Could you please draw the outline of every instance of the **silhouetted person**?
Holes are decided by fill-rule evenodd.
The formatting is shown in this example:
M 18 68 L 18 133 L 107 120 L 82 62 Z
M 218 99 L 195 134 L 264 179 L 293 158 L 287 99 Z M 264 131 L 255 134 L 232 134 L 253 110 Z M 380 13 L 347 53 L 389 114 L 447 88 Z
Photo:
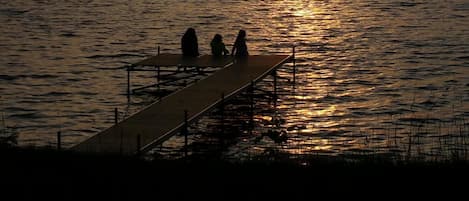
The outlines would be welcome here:
M 181 40 L 181 47 L 183 55 L 184 56 L 196 57 L 200 55 L 198 49 L 198 42 L 196 34 L 195 29 L 191 28 L 188 28 Z
M 212 55 L 215 56 L 220 56 L 229 54 L 229 52 L 226 48 L 224 43 L 223 42 L 222 36 L 219 34 L 215 34 L 215 35 L 210 44 L 211 46 Z
M 244 30 L 240 30 L 237 37 L 232 49 L 231 55 L 233 55 L 233 54 L 238 57 L 245 57 L 249 55 L 246 43 L 246 33 Z

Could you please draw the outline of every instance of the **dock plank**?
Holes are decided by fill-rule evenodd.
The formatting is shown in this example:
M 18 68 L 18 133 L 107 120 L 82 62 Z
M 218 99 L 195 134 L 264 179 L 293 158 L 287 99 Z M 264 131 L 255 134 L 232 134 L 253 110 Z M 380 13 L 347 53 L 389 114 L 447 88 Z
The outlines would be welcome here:
M 153 56 L 136 63 L 132 65 L 133 67 L 142 66 L 157 66 L 161 67 L 170 66 L 195 67 L 223 67 L 233 61 L 233 57 L 229 56 L 214 57 L 210 55 L 204 55 L 197 57 L 186 57 L 179 54 L 161 54 L 159 55 Z

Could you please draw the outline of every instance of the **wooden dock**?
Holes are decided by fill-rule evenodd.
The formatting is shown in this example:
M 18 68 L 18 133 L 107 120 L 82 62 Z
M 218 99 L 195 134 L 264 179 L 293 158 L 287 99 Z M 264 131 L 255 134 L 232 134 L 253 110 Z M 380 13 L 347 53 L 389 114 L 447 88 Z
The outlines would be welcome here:
M 205 56 L 187 59 L 177 55 L 169 55 L 163 56 L 159 55 L 135 64 L 137 65 L 156 66 L 167 66 L 182 65 L 199 67 L 208 66 L 228 66 L 217 71 L 210 76 L 171 94 L 156 102 L 150 105 L 126 119 L 93 136 L 81 143 L 71 149 L 80 152 L 107 154 L 115 154 L 130 155 L 142 152 L 147 151 L 180 131 L 188 123 L 205 113 L 219 104 L 223 101 L 239 93 L 249 87 L 252 83 L 256 83 L 280 66 L 292 59 L 293 55 L 258 55 L 252 56 L 242 59 L 238 59 L 231 57 L 226 57 L 214 59 L 210 56 Z

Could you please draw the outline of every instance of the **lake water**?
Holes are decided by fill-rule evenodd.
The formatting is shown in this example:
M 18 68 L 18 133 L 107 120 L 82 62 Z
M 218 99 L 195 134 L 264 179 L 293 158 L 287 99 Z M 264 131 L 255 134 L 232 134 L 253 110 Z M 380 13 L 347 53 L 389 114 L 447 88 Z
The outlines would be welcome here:
M 114 0 L 28 1 L 13 0 L 3 1 L 0 10 L 0 49 L 0 109 L 6 126 L 18 132 L 18 145 L 23 146 L 55 146 L 56 134 L 59 130 L 63 135 L 64 147 L 70 147 L 114 124 L 114 108 L 118 108 L 121 116 L 126 116 L 155 101 L 157 97 L 147 94 L 133 95 L 129 103 L 126 96 L 126 72 L 123 66 L 157 53 L 157 45 L 166 53 L 180 53 L 180 38 L 188 27 L 196 28 L 201 54 L 210 54 L 209 43 L 215 33 L 223 34 L 226 45 L 232 44 L 239 29 L 247 30 L 248 46 L 251 54 L 289 54 L 296 45 L 296 81 L 294 85 L 286 79 L 280 79 L 278 85 L 280 95 L 275 105 L 267 97 L 256 100 L 253 129 L 246 129 L 243 109 L 246 105 L 241 98 L 229 106 L 233 114 L 223 135 L 231 133 L 229 140 L 224 139 L 220 155 L 240 159 L 260 154 L 285 153 L 292 156 L 309 155 L 389 154 L 424 159 L 436 160 L 467 156 L 469 127 L 469 0 L 334 0 L 324 1 L 314 0 L 246 1 L 234 0 L 182 1 Z M 190 142 L 194 154 L 199 147 L 220 146 L 218 121 L 215 112 L 191 126 Z M 175 136 L 154 153 L 178 158 L 184 137 Z M 154 78 L 148 74 L 138 74 L 133 79 L 136 86 L 151 82 Z M 280 77 L 291 78 L 292 64 L 286 64 L 279 71 Z M 259 87 L 266 90 L 271 89 L 272 79 L 268 77 Z M 288 137 L 278 140 L 267 133 L 283 133 Z

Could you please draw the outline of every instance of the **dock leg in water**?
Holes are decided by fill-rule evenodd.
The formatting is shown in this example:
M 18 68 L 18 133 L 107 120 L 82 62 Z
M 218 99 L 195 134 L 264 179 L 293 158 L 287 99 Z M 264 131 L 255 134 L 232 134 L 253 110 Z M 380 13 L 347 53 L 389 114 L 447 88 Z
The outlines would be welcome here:
M 224 118 L 224 113 L 225 97 L 223 92 L 221 96 L 220 112 L 220 116 L 221 130 L 221 135 L 223 135 L 225 131 L 223 130 L 225 130 L 224 126 L 225 128 L 224 122 L 225 116 Z
M 114 118 L 115 116 L 114 120 L 115 118 L 114 123 L 117 124 L 118 122 L 118 110 L 116 107 L 114 110 Z
M 274 81 L 273 86 L 273 93 L 274 105 L 276 108 L 277 102 L 277 72 L 275 69 L 273 72 L 273 79 L 274 79 L 273 83 Z
M 140 156 L 141 154 L 141 150 L 140 152 L 141 146 L 141 136 L 139 135 L 137 135 L 137 139 L 136 144 L 137 142 L 136 152 L 137 156 Z
M 61 133 L 62 132 L 58 131 L 57 136 L 57 150 L 60 151 L 61 151 Z
M 129 102 L 130 100 L 130 92 L 131 94 L 130 87 L 130 66 L 127 66 L 127 97 Z
M 293 86 L 295 86 L 296 80 L 296 65 L 295 50 L 295 46 L 293 46 L 293 52 L 292 56 L 293 64 Z
M 188 111 L 186 110 L 184 110 L 184 125 L 183 129 L 184 137 L 184 157 L 187 157 L 188 153 Z
M 251 85 L 249 89 L 250 109 L 250 114 L 249 131 L 251 135 L 254 128 L 254 81 L 251 81 Z

